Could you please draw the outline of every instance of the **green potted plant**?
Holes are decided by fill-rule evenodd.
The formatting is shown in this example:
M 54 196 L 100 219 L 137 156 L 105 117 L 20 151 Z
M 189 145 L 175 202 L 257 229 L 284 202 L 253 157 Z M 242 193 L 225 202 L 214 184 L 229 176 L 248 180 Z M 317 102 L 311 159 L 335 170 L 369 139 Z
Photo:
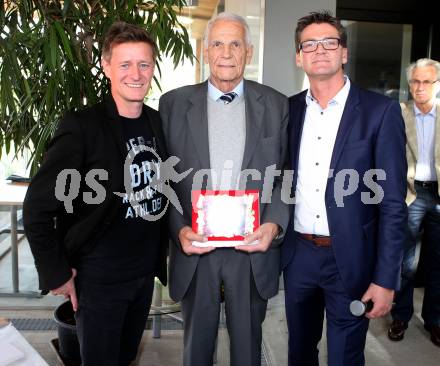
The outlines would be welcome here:
M 177 14 L 186 4 L 186 0 L 166 0 L 96 1 L 92 0 L 64 1 L 55 0 L 49 1 L 28 0 L 10 1 L 5 0 L 0 8 L 0 156 L 3 146 L 8 153 L 12 148 L 17 155 L 25 149 L 30 149 L 31 176 L 37 170 L 48 142 L 56 129 L 58 120 L 66 110 L 82 108 L 89 104 L 94 104 L 108 93 L 108 84 L 100 68 L 100 41 L 108 28 L 115 20 L 122 20 L 140 25 L 146 28 L 156 40 L 162 55 L 172 56 L 176 67 L 184 58 L 195 59 L 186 28 L 178 21 Z M 159 73 L 160 56 L 158 62 Z

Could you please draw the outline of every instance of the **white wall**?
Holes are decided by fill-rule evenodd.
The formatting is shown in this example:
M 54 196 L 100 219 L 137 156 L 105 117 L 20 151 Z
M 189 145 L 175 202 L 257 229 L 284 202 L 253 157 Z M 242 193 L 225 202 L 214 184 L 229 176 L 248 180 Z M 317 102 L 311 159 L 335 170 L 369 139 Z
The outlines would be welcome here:
M 290 96 L 304 89 L 304 73 L 296 67 L 295 62 L 294 33 L 296 25 L 298 19 L 312 11 L 329 10 L 335 15 L 336 13 L 336 0 L 265 0 L 265 23 L 263 63 L 263 83 L 272 87 L 289 96 Z

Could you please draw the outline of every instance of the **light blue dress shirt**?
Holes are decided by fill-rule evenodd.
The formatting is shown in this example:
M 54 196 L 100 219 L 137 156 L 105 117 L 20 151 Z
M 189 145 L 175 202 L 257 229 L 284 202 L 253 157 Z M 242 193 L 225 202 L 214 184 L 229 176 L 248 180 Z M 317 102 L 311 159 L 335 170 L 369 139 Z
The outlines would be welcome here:
M 208 80 L 208 97 L 215 101 L 218 101 L 221 96 L 225 93 L 220 90 L 217 88 Z M 236 93 L 238 97 L 242 97 L 244 90 L 244 83 L 243 78 L 238 85 L 232 90 L 230 91 Z
M 437 180 L 434 157 L 435 149 L 435 132 L 436 110 L 436 106 L 435 104 L 429 113 L 423 114 L 414 103 L 414 108 L 416 120 L 418 155 L 416 170 L 415 179 L 419 181 L 435 181 Z

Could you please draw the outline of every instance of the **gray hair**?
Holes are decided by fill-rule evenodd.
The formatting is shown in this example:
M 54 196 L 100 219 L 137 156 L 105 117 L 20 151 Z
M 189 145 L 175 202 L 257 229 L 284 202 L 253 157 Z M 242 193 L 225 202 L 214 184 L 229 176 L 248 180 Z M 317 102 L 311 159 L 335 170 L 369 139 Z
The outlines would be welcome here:
M 252 44 L 249 27 L 245 19 L 239 15 L 233 13 L 227 12 L 221 12 L 209 21 L 207 24 L 204 35 L 204 45 L 206 49 L 208 46 L 208 41 L 211 30 L 215 23 L 222 20 L 238 22 L 240 24 L 241 24 L 245 32 L 245 39 L 247 46 L 251 46 Z
M 440 63 L 437 61 L 427 58 L 422 58 L 412 63 L 407 67 L 406 72 L 407 81 L 409 82 L 412 78 L 412 74 L 416 68 L 425 67 L 431 66 L 435 68 L 436 74 L 436 80 L 440 80 Z

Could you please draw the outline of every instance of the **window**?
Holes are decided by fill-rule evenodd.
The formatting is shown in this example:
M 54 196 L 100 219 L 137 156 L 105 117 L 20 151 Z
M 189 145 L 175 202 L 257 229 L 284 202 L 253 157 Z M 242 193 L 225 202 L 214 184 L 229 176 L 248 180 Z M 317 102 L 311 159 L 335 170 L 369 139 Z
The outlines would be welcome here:
M 347 28 L 348 42 L 348 63 L 345 67 L 346 74 L 361 87 L 386 95 L 401 102 L 408 100 L 408 90 L 405 72 L 410 62 L 411 53 L 412 25 L 357 21 L 344 20 L 342 23 Z

